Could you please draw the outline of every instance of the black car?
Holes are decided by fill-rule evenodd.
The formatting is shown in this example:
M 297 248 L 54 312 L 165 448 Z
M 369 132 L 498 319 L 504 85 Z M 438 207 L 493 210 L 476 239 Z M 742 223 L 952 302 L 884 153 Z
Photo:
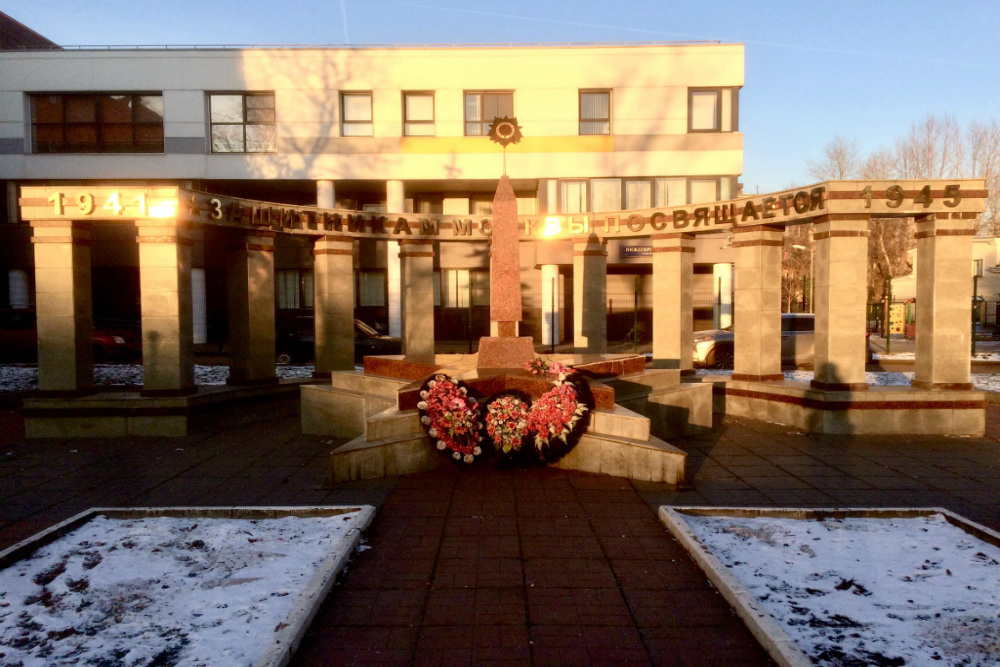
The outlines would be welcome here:
M 277 363 L 307 363 L 313 361 L 315 356 L 315 325 L 313 316 L 298 316 L 283 331 L 279 331 L 276 340 Z M 354 319 L 354 360 L 360 363 L 364 356 L 389 355 L 397 355 L 402 353 L 401 338 L 383 335 L 374 328 L 360 320 Z

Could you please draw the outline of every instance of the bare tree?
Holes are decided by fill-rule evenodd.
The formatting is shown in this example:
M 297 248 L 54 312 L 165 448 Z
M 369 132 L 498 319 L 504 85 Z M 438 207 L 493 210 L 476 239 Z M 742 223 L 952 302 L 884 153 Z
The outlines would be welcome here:
M 813 279 L 811 262 L 814 245 L 811 223 L 786 227 L 783 239 L 782 286 L 782 312 L 806 312 L 806 302 L 812 308 L 808 293 L 812 292 L 810 283 Z
M 856 140 L 848 140 L 837 134 L 824 148 L 824 155 L 822 159 L 817 161 L 808 160 L 808 172 L 810 176 L 819 180 L 832 180 L 849 179 L 855 177 L 859 166 L 858 148 Z
M 980 231 L 990 236 L 1000 236 L 1000 125 L 995 119 L 991 123 L 971 122 L 966 133 L 966 141 L 968 149 L 967 176 L 986 179 L 987 197 L 986 209 L 980 221 Z

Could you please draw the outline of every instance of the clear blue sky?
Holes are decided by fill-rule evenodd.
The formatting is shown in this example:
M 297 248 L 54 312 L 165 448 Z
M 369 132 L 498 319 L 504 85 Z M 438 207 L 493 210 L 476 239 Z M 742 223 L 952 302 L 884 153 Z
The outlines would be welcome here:
M 508 0 L 499 3 L 474 0 L 179 0 L 0 0 L 1 10 L 61 45 L 514 43 L 521 42 L 613 42 L 703 40 L 742 43 L 746 45 L 746 81 L 741 96 L 740 128 L 745 135 L 744 183 L 746 192 L 766 192 L 808 182 L 807 160 L 819 158 L 826 143 L 836 134 L 858 141 L 863 153 L 888 144 L 929 113 L 953 115 L 960 123 L 1000 118 L 1000 4 L 993 0 L 936 2 L 909 0 L 797 2 L 788 0 L 760 2 L 665 0 Z

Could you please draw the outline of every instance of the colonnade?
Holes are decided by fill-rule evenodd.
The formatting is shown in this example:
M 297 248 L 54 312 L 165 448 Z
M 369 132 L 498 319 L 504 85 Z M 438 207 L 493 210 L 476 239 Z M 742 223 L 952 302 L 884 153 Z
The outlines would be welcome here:
M 89 221 L 32 221 L 39 342 L 39 389 L 47 395 L 81 395 L 93 389 L 90 225 Z M 913 386 L 924 389 L 970 389 L 969 344 L 973 221 L 944 214 L 930 214 L 917 218 L 917 358 Z M 815 244 L 815 388 L 822 390 L 865 390 L 865 324 L 868 215 L 828 214 L 813 218 Z M 170 219 L 137 220 L 145 396 L 179 396 L 194 393 L 191 288 L 191 233 L 185 223 Z M 781 382 L 780 326 L 782 226 L 758 225 L 734 227 L 735 271 L 735 381 Z M 275 383 L 274 231 L 230 229 L 227 260 L 230 384 L 249 385 Z M 693 234 L 653 233 L 653 366 L 689 372 L 693 369 Z M 354 311 L 353 238 L 328 234 L 314 237 L 316 373 L 353 368 Z M 577 353 L 603 353 L 607 350 L 606 318 L 607 251 L 604 238 L 594 235 L 573 239 L 573 342 Z M 399 242 L 403 353 L 425 360 L 434 355 L 433 240 L 413 237 Z M 332 203 L 332 186 L 326 203 Z

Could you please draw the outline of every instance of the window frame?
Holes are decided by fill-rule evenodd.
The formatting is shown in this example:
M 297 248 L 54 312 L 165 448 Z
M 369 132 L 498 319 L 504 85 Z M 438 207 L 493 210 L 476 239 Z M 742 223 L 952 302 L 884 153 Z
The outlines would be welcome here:
M 43 155 L 60 154 L 103 154 L 112 155 L 135 154 L 149 154 L 153 155 L 165 153 L 165 112 L 161 111 L 159 121 L 150 121 L 137 118 L 139 111 L 138 98 L 149 97 L 159 98 L 161 107 L 163 103 L 163 91 L 123 91 L 73 92 L 41 91 L 27 93 L 28 98 L 31 154 Z M 102 98 L 130 97 L 130 118 L 128 123 L 105 121 L 102 117 Z M 95 120 L 86 122 L 73 122 L 66 119 L 65 103 L 67 99 L 91 99 Z M 58 122 L 37 122 L 36 117 L 36 99 L 56 97 L 60 98 L 60 113 L 62 119 Z M 106 129 L 113 126 L 129 126 L 131 133 L 130 150 L 107 150 L 108 145 L 105 141 Z M 92 148 L 88 143 L 82 151 L 69 149 L 67 130 L 72 127 L 80 128 L 92 126 L 95 138 Z M 38 139 L 40 127 L 61 127 L 60 150 L 39 150 Z M 141 127 L 146 128 L 159 128 L 159 140 L 154 142 L 136 140 L 136 129 Z M 45 146 L 53 146 L 52 141 L 47 141 Z M 146 151 L 146 148 L 152 144 L 154 149 Z
M 340 119 L 340 132 L 342 138 L 370 137 L 374 136 L 374 110 L 373 95 L 372 91 L 340 91 L 339 101 Z M 365 121 L 359 121 L 347 119 L 345 102 L 348 97 L 362 97 L 364 96 L 368 97 L 369 107 L 369 119 Z M 348 134 L 343 130 L 348 126 L 365 126 L 369 126 L 370 132 L 366 134 Z
M 650 206 L 646 209 L 638 209 L 622 208 L 621 211 L 634 210 L 643 210 L 684 206 L 702 206 L 721 201 L 724 185 L 724 180 L 729 179 L 730 197 L 725 200 L 734 199 L 738 176 L 731 175 L 705 176 L 667 176 L 659 175 L 646 177 L 606 177 L 584 178 L 558 178 L 558 200 L 557 209 L 560 215 L 578 215 L 586 213 L 603 213 L 612 211 L 593 211 L 593 181 L 620 180 L 620 205 L 628 206 L 628 187 L 630 183 L 644 182 L 650 185 Z M 684 181 L 684 202 L 662 204 L 657 201 L 657 181 L 679 179 Z M 587 210 L 570 213 L 566 212 L 566 201 L 564 186 L 570 183 L 579 183 L 583 185 L 583 193 Z M 715 200 L 711 202 L 700 202 L 692 205 L 692 185 L 693 181 L 715 181 Z
M 277 153 L 277 122 L 276 99 L 274 91 L 211 91 L 206 93 L 206 97 L 208 109 L 209 135 L 208 147 L 210 154 L 244 154 Z M 237 96 L 241 96 L 242 116 L 242 122 L 215 122 L 212 118 L 212 98 L 216 96 Z M 214 138 L 214 127 L 242 127 L 243 150 L 216 150 Z M 274 127 L 274 144 L 270 149 L 248 151 L 247 127 Z M 249 120 L 247 98 L 261 98 L 270 97 L 272 103 L 271 107 L 274 119 L 270 121 Z
M 687 128 L 689 133 L 731 133 L 739 131 L 738 119 L 739 115 L 739 87 L 733 87 L 723 86 L 721 87 L 696 87 L 688 88 L 687 113 L 688 117 Z M 714 128 L 694 128 L 694 95 L 714 92 L 716 98 Z M 731 119 L 729 129 L 723 129 L 723 107 L 725 100 L 724 91 L 730 91 Z
M 402 98 L 403 136 L 418 136 L 431 137 L 436 136 L 436 97 L 434 91 L 403 91 Z M 409 96 L 422 96 L 431 98 L 431 120 L 410 120 L 407 116 L 407 100 Z M 428 125 L 432 128 L 430 134 L 411 134 L 408 130 L 408 125 Z
M 612 89 L 580 89 L 578 92 L 578 134 L 581 136 L 606 136 L 612 134 Z M 582 98 L 584 94 L 598 94 L 603 92 L 607 97 L 608 114 L 606 118 L 592 118 L 584 119 L 582 115 L 583 111 L 583 102 Z M 583 132 L 583 124 L 586 122 L 590 123 L 607 122 L 607 132 Z
M 514 90 L 465 90 L 463 93 L 463 136 L 480 136 L 484 137 L 488 136 L 489 131 L 489 127 L 493 121 L 492 117 L 488 120 L 482 118 L 483 112 L 483 95 L 509 95 L 510 99 L 511 117 L 515 116 L 514 95 Z M 479 121 L 469 120 L 468 115 L 468 96 L 475 95 L 480 96 L 478 102 L 478 110 L 480 117 Z M 480 134 L 469 134 L 469 123 L 479 123 Z

